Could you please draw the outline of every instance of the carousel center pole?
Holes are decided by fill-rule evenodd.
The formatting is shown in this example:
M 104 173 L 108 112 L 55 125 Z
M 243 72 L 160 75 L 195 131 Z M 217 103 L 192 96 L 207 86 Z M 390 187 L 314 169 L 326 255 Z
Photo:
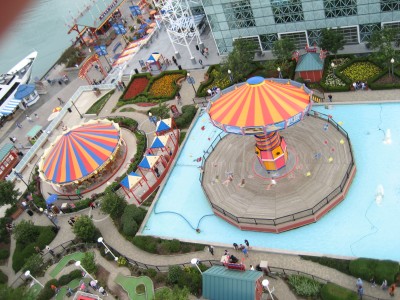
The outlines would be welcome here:
M 255 135 L 256 142 L 255 151 L 258 157 L 260 163 L 264 166 L 267 171 L 275 171 L 283 168 L 286 164 L 288 158 L 288 154 L 285 140 L 281 137 L 278 131 L 275 131 L 267 134 Z

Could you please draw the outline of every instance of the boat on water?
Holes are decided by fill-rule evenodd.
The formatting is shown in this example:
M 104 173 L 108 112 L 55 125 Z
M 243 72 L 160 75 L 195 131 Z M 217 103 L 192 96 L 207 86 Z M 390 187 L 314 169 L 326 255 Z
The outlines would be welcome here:
M 39 96 L 35 91 L 30 88 L 28 90 L 25 86 L 21 86 L 29 82 L 32 72 L 32 67 L 38 53 L 34 51 L 27 56 L 18 63 L 5 74 L 0 75 L 0 116 L 3 120 L 3 118 L 11 115 L 16 111 L 18 107 L 23 108 L 23 109 L 30 105 L 34 104 L 38 100 Z M 32 92 L 27 95 L 22 91 L 18 94 L 26 96 L 18 100 L 15 96 L 20 87 L 23 88 L 19 90 L 30 91 Z

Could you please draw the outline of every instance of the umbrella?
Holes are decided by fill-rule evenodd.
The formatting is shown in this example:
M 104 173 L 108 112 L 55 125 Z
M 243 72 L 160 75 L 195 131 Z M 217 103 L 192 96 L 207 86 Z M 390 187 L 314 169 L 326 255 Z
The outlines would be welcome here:
M 57 107 L 53 109 L 51 114 L 49 116 L 47 120 L 50 121 L 56 118 L 60 111 L 61 111 L 62 107 Z
M 51 204 L 55 202 L 58 198 L 58 195 L 57 194 L 53 194 L 49 196 L 46 200 L 46 204 Z

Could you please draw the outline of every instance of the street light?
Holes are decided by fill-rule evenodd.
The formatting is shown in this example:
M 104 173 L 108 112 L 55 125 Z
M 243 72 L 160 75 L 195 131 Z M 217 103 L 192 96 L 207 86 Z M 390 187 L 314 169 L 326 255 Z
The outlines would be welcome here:
M 196 265 L 196 266 L 199 271 L 201 275 L 202 273 L 202 272 L 199 267 L 198 264 L 199 260 L 197 258 L 193 258 L 192 260 L 191 258 L 191 263 L 192 265 Z
M 193 91 L 194 89 L 195 94 L 195 96 L 197 92 L 194 86 L 195 82 L 195 80 L 192 76 L 191 78 L 191 74 L 189 73 L 187 73 L 187 82 L 192 85 Z
M 18 177 L 26 186 L 28 189 L 28 185 L 24 180 L 22 174 L 18 172 L 14 169 L 13 170 L 13 171 L 16 177 Z
M 43 288 L 44 288 L 44 285 L 39 282 L 36 278 L 32 276 L 29 270 L 28 270 L 23 274 L 27 277 L 29 277 Z
M 77 111 L 80 116 L 80 118 L 83 118 L 82 114 L 80 112 L 75 105 L 73 101 L 71 101 L 72 104 Z
M 234 80 L 232 72 L 229 68 L 228 70 L 228 74 L 231 84 L 233 84 Z
M 75 266 L 80 267 L 84 273 L 88 275 L 92 280 L 96 280 L 86 271 L 86 269 L 82 266 L 80 261 L 76 261 L 75 264 Z
M 272 291 L 269 288 L 269 281 L 268 279 L 264 279 L 262 282 L 262 286 L 267 290 L 272 300 L 274 300 L 272 293 L 274 291 L 274 287 Z
M 391 58 L 390 63 L 391 61 L 392 70 L 391 74 L 392 78 L 393 81 L 394 73 L 394 62 L 395 62 L 394 58 Z
M 335 73 L 335 65 L 332 61 L 331 63 L 331 66 L 333 70 L 333 75 L 336 76 Z
M 277 68 L 278 74 L 278 78 L 283 78 L 281 71 L 281 68 L 279 67 Z
M 98 240 L 98 242 L 103 244 L 106 249 L 105 253 L 107 253 L 105 254 L 109 253 L 113 256 L 115 261 L 118 261 L 118 257 L 116 257 L 113 253 L 107 246 L 104 242 L 104 239 L 101 237 L 99 237 Z

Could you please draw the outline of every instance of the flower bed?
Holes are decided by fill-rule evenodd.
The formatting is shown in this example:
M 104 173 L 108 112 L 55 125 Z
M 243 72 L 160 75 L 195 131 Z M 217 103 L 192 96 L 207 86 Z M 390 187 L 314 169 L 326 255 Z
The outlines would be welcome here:
M 382 69 L 376 65 L 370 62 L 367 61 L 363 62 L 356 62 L 352 64 L 341 72 L 349 78 L 352 82 L 361 81 L 365 82 L 381 73 Z
M 230 86 L 232 84 L 231 83 L 227 74 L 222 74 L 222 73 L 219 69 L 215 68 L 211 71 L 210 75 L 215 79 L 210 83 L 210 84 L 205 87 L 205 90 L 212 89 L 210 88 L 216 87 L 220 88 L 222 90 Z
M 154 81 L 149 90 L 149 96 L 152 97 L 158 98 L 159 97 L 168 97 L 174 94 L 176 88 L 174 84 L 179 78 L 183 77 L 183 75 L 181 74 L 167 74 Z
M 123 100 L 126 100 L 131 99 L 135 97 L 141 93 L 145 90 L 149 82 L 149 79 L 146 77 L 137 77 L 132 81 L 128 87 L 126 92 L 124 93 Z
M 335 69 L 335 72 L 336 72 L 339 67 L 350 61 L 350 58 L 339 58 L 335 59 L 332 59 L 327 66 L 325 71 L 326 75 L 323 81 L 323 84 L 327 87 L 345 87 L 346 83 L 334 74 L 334 69 Z M 331 65 L 332 61 L 335 65 L 335 68 L 334 68 L 333 69 Z

